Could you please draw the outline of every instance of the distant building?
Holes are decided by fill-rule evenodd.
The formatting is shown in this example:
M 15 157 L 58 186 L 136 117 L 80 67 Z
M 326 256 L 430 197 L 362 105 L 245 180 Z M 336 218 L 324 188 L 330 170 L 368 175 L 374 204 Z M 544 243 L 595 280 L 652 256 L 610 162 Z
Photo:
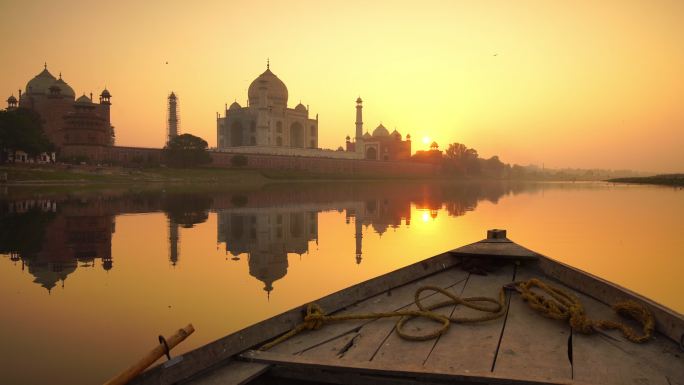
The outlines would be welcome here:
M 408 160 L 411 156 L 411 138 L 409 134 L 406 135 L 406 140 L 402 140 L 402 135 L 395 129 L 391 134 L 381 123 L 373 132 L 372 135 L 367 132 L 363 133 L 362 107 L 363 100 L 359 97 L 356 101 L 356 132 L 355 139 L 352 143 L 350 136 L 346 136 L 346 150 L 349 152 L 354 152 L 358 154 L 360 158 L 371 160 L 393 161 Z
M 362 109 L 362 101 L 359 97 L 356 102 L 356 136 L 353 141 L 347 136 L 346 147 L 336 150 L 320 149 L 318 144 L 319 134 L 319 124 L 318 115 L 314 118 L 310 117 L 309 108 L 300 103 L 293 108 L 287 108 L 288 90 L 284 83 L 274 74 L 267 64 L 267 69 L 250 84 L 248 91 L 248 104 L 244 108 L 236 101 L 225 107 L 224 116 L 217 114 L 217 143 L 219 151 L 261 154 L 379 160 L 387 161 L 408 160 L 411 156 L 410 134 L 403 140 L 402 135 L 395 130 L 391 133 L 381 124 L 370 134 L 363 134 Z
M 415 155 L 412 158 L 413 161 L 424 163 L 429 163 L 438 164 L 443 161 L 443 152 L 439 149 L 439 145 L 433 141 L 430 146 L 430 150 L 425 151 L 423 150 L 417 151 Z
M 89 97 L 84 94 L 76 100 L 74 90 L 62 79 L 61 73 L 57 79 L 48 71 L 46 64 L 44 70 L 37 75 L 28 82 L 24 92 L 20 90 L 18 102 L 13 95 L 8 98 L 8 109 L 19 108 L 32 109 L 41 116 L 44 131 L 51 142 L 56 146 L 58 157 L 82 157 L 94 160 L 104 160 L 107 148 L 114 145 L 114 128 L 110 123 L 111 94 L 106 88 L 101 92 L 98 103 L 93 102 L 91 93 Z
M 288 90 L 284 83 L 274 74 L 269 70 L 271 66 L 267 65 L 267 69 L 250 84 L 248 91 L 248 104 L 244 108 L 237 101 L 226 107 L 224 117 L 217 117 L 218 149 L 224 149 L 247 146 L 258 147 L 286 147 L 300 149 L 318 149 L 318 118 L 310 118 L 309 109 L 300 102 L 295 108 L 287 108 Z

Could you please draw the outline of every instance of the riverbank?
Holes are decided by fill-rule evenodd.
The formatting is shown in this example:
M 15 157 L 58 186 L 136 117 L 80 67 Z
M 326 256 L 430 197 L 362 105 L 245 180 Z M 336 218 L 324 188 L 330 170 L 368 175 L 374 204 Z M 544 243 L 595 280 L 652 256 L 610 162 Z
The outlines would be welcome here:
M 252 187 L 257 187 L 272 183 L 293 182 L 330 181 L 353 180 L 389 180 L 408 179 L 412 180 L 435 179 L 430 177 L 420 178 L 413 176 L 402 178 L 394 176 L 363 174 L 359 175 L 339 174 L 325 174 L 315 173 L 299 170 L 267 170 L 206 167 L 188 169 L 168 168 L 164 167 L 142 168 L 107 167 L 80 165 L 59 165 L 12 165 L 0 166 L 0 184 L 15 186 L 59 186 L 82 185 L 122 185 L 145 184 L 187 184 L 236 185 Z
M 663 174 L 659 175 L 645 177 L 639 177 L 619 178 L 609 179 L 608 182 L 620 183 L 637 184 L 646 184 L 661 185 L 677 187 L 684 187 L 684 174 Z

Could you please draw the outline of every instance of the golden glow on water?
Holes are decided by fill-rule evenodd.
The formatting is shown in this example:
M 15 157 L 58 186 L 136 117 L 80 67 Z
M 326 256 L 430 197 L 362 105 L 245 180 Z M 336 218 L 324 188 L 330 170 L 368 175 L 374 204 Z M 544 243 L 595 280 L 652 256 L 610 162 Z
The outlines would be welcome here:
M 213 212 L 191 228 L 178 227 L 178 251 L 175 265 L 170 262 L 169 214 L 159 212 L 116 215 L 111 241 L 112 269 L 104 270 L 101 259 L 83 260 L 49 291 L 33 279 L 50 277 L 30 259 L 11 261 L 9 256 L 0 256 L 0 308 L 6 309 L 0 321 L 0 337 L 7 348 L 0 353 L 4 368 L 3 381 L 12 384 L 53 382 L 76 383 L 76 376 L 84 383 L 100 382 L 132 361 L 154 344 L 156 336 L 192 322 L 198 331 L 178 348 L 176 355 L 314 299 L 450 249 L 481 239 L 489 228 L 507 228 L 512 239 L 529 248 L 639 292 L 681 313 L 684 309 L 681 278 L 684 223 L 684 191 L 669 188 L 591 184 L 550 184 L 529 188 L 471 187 L 407 186 L 400 192 L 397 185 L 377 186 L 328 198 L 329 191 L 320 188 L 298 202 L 287 202 L 288 191 L 251 193 L 246 207 L 230 207 L 231 195 L 213 194 Z M 98 200 L 93 198 L 84 206 L 64 203 L 59 214 L 69 216 L 72 227 L 101 211 L 81 211 Z M 64 234 L 74 246 L 77 233 L 67 228 Z M 124 199 L 124 213 L 137 205 Z M 357 238 L 358 217 L 362 238 Z M 99 207 L 116 206 L 116 200 Z M 277 232 L 281 220 L 284 232 Z M 249 249 L 247 253 L 229 251 Z M 255 241 L 242 242 L 245 236 Z M 270 293 L 263 289 L 272 284 Z
M 165 142 L 166 97 L 172 89 L 180 96 L 181 130 L 200 136 L 216 146 L 216 113 L 235 100 L 244 105 L 248 86 L 265 68 L 266 58 L 271 57 L 271 69 L 288 85 L 291 108 L 300 100 L 320 116 L 320 146 L 333 149 L 344 144 L 345 136 L 354 132 L 355 98 L 363 96 L 365 128 L 371 131 L 380 123 L 416 138 L 414 150 L 422 149 L 419 140 L 427 135 L 444 147 L 449 142 L 465 143 L 486 157 L 498 155 L 506 162 L 522 164 L 534 163 L 551 167 L 594 167 L 682 172 L 683 158 L 684 52 L 682 48 L 684 2 L 673 0 L 639 1 L 612 0 L 571 2 L 531 0 L 471 2 L 434 0 L 422 1 L 220 1 L 110 2 L 37 0 L 33 1 L 4 1 L 0 7 L 0 27 L 4 51 L 0 83 L 0 100 L 4 100 L 40 71 L 45 60 L 55 77 L 60 71 L 77 93 L 99 93 L 105 85 L 113 93 L 112 120 L 119 144 L 158 147 Z

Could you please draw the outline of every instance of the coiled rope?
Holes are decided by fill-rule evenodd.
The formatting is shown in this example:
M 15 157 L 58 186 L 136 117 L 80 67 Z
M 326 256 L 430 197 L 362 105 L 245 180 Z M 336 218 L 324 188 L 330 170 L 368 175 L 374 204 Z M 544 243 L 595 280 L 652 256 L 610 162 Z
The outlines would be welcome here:
M 534 278 L 503 286 L 499 291 L 498 299 L 487 297 L 471 297 L 463 298 L 436 286 L 423 286 L 416 290 L 413 301 L 419 310 L 404 310 L 389 312 L 336 315 L 327 315 L 317 303 L 308 304 L 304 321 L 288 332 L 259 348 L 263 351 L 283 342 L 305 330 L 316 330 L 328 323 L 350 320 L 357 320 L 401 317 L 396 324 L 396 333 L 403 339 L 414 341 L 421 341 L 434 339 L 445 333 L 452 323 L 476 323 L 500 318 L 506 311 L 504 289 L 514 289 L 520 293 L 523 300 L 533 309 L 546 317 L 561 320 L 568 320 L 573 330 L 585 334 L 590 334 L 600 330 L 619 329 L 630 341 L 638 343 L 647 341 L 652 335 L 654 328 L 654 319 L 652 313 L 644 306 L 633 301 L 619 302 L 612 308 L 621 315 L 632 318 L 642 325 L 643 332 L 640 336 L 630 327 L 622 323 L 604 320 L 595 321 L 588 318 L 580 301 L 572 294 Z M 417 317 L 425 318 L 441 324 L 440 328 L 430 333 L 418 335 L 409 334 L 404 329 L 406 322 Z M 446 316 L 433 311 L 440 308 L 453 305 L 461 305 L 485 313 L 479 316 L 469 317 Z M 450 299 L 427 306 L 422 303 L 419 295 L 425 291 L 431 291 L 442 294 Z M 535 287 L 548 294 L 551 298 L 546 297 L 533 291 Z

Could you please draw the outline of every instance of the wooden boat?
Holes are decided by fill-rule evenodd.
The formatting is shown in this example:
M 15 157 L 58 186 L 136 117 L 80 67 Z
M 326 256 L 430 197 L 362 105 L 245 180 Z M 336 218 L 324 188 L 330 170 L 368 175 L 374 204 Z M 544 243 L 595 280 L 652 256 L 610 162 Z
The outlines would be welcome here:
M 335 315 L 393 311 L 415 308 L 414 291 L 424 285 L 438 286 L 463 297 L 494 296 L 503 285 L 536 277 L 572 293 L 581 300 L 590 318 L 620 319 L 608 306 L 620 300 L 630 299 L 646 306 L 654 315 L 656 331 L 647 343 L 633 344 L 616 331 L 587 335 L 574 332 L 567 322 L 542 317 L 523 302 L 517 293 L 507 293 L 504 316 L 482 323 L 452 324 L 447 332 L 435 339 L 424 341 L 404 341 L 394 332 L 397 318 L 353 320 L 328 324 L 317 330 L 305 331 L 265 351 L 256 350 L 263 344 L 289 331 L 302 322 L 306 306 L 298 307 L 225 337 L 152 368 L 134 380 L 135 384 L 163 384 L 180 383 L 203 384 L 289 384 L 312 383 L 347 384 L 441 384 L 445 383 L 474 384 L 684 384 L 684 317 L 679 314 L 633 292 L 527 249 L 509 240 L 504 230 L 489 230 L 487 239 L 447 252 L 326 296 L 316 301 L 327 313 Z M 406 325 L 407 330 L 418 333 L 435 329 L 435 322 L 423 319 L 414 319 Z M 436 310 L 443 314 L 466 314 L 468 309 L 453 306 Z M 426 290 L 421 297 L 427 302 L 440 296 Z

